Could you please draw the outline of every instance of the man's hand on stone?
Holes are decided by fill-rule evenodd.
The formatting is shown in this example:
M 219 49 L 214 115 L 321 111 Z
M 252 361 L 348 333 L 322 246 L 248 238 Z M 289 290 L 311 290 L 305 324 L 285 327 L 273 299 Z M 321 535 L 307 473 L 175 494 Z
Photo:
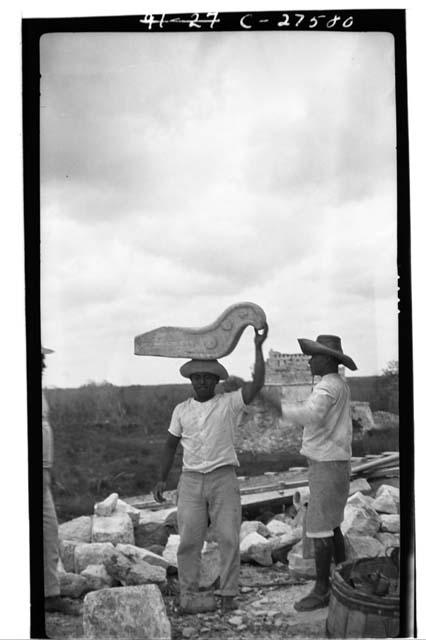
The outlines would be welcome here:
M 165 498 L 163 497 L 163 493 L 165 490 L 166 486 L 166 482 L 162 481 L 158 481 L 153 490 L 153 496 L 156 502 L 165 502 Z

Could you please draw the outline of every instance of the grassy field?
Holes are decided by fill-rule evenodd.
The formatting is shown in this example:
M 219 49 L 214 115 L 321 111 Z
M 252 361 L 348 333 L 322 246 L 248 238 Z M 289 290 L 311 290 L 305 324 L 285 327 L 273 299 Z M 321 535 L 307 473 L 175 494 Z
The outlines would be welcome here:
M 111 385 L 87 385 L 78 389 L 48 389 L 47 394 L 50 410 L 50 418 L 55 438 L 55 455 L 53 492 L 60 522 L 85 514 L 91 513 L 95 502 L 105 498 L 112 492 L 117 492 L 122 498 L 150 492 L 158 477 L 162 449 L 170 419 L 174 406 L 191 395 L 191 386 L 183 384 L 146 387 L 115 387 Z M 240 475 L 256 475 L 268 471 L 283 471 L 292 466 L 304 465 L 305 459 L 297 454 L 288 455 L 287 451 L 277 451 L 272 454 L 261 454 L 252 452 L 240 453 Z M 353 443 L 353 456 L 398 449 L 398 426 L 391 426 Z M 181 447 L 178 447 L 175 463 L 169 477 L 169 489 L 175 488 L 180 473 L 182 458 Z M 238 386 L 241 381 L 232 378 L 226 390 Z

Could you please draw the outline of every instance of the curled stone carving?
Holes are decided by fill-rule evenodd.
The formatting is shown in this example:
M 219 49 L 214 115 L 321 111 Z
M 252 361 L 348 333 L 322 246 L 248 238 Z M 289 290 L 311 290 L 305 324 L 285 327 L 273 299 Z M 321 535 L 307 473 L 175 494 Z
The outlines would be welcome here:
M 226 356 L 234 350 L 245 328 L 249 325 L 261 330 L 266 324 L 266 316 L 262 308 L 254 303 L 248 302 L 231 305 L 211 324 L 201 328 L 163 327 L 136 336 L 134 342 L 134 354 L 139 355 L 182 358 L 205 359 L 216 359 Z

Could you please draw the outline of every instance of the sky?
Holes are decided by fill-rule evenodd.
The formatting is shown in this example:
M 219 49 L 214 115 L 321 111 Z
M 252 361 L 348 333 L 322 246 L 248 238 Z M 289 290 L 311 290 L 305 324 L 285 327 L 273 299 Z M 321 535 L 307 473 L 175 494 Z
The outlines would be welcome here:
M 213 32 L 209 33 L 91 33 L 47 34 L 41 38 L 41 281 L 42 343 L 53 349 L 43 381 L 48 386 L 66 387 L 105 381 L 121 385 L 185 382 L 178 369 L 185 360 L 134 356 L 133 337 L 161 326 L 200 327 L 210 324 L 231 304 L 250 300 L 265 309 L 270 329 L 263 351 L 298 352 L 297 338 L 332 333 L 342 337 L 343 350 L 357 362 L 359 375 L 378 374 L 397 354 L 396 173 L 396 141 L 393 37 L 384 33 Z M 253 330 L 247 328 L 234 352 L 222 360 L 230 373 L 249 379 L 254 357 Z

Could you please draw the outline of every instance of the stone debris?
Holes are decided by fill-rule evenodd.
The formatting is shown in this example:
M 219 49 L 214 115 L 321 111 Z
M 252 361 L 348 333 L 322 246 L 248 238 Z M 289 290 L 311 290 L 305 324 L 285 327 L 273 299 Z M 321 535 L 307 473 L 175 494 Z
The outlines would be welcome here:
M 256 532 L 252 532 L 247 535 L 240 544 L 240 556 L 242 562 L 248 562 L 253 561 L 260 565 L 267 566 L 273 565 L 272 564 L 271 550 L 268 544 L 268 540 Z
M 59 525 L 58 530 L 59 540 L 76 540 L 82 542 L 91 542 L 92 532 L 92 516 L 81 516 L 72 520 Z
M 131 519 L 127 513 L 114 513 L 113 515 L 105 517 L 95 515 L 93 519 L 92 538 L 91 542 L 110 542 L 114 544 L 120 543 L 127 544 L 134 544 L 135 540 L 133 526 Z
M 111 516 L 115 509 L 117 504 L 118 498 L 118 493 L 112 493 L 105 499 L 101 502 L 94 504 L 94 514 L 98 516 L 104 517 Z
M 399 514 L 399 490 L 396 494 L 395 488 L 388 485 L 383 485 L 377 493 L 372 505 L 375 510 L 380 513 L 393 514 Z
M 274 536 L 292 533 L 292 527 L 288 524 L 279 520 L 275 518 L 268 522 L 266 526 L 270 533 Z
M 161 585 L 163 588 L 166 584 L 166 570 L 162 567 L 151 565 L 133 556 L 128 556 L 116 550 L 113 554 L 104 561 L 104 565 L 109 575 L 114 579 L 124 586 L 133 586 L 151 583 Z
M 344 512 L 344 520 L 341 525 L 341 530 L 344 535 L 361 535 L 374 536 L 380 528 L 380 519 L 377 513 L 372 507 L 365 505 L 358 505 L 351 503 L 346 505 Z
M 158 566 L 163 567 L 166 571 L 170 569 L 170 565 L 164 557 L 160 555 L 151 552 L 151 551 L 138 547 L 134 545 L 126 544 L 120 544 L 120 543 L 116 545 L 116 549 L 128 557 L 142 560 L 145 562 L 154 566 Z
M 118 499 L 114 512 L 115 513 L 127 513 L 132 521 L 133 526 L 135 527 L 139 524 L 141 511 L 129 504 L 122 500 Z
M 74 573 L 76 572 L 74 555 L 76 546 L 82 543 L 77 540 L 59 540 L 59 554 L 63 564 L 64 570 L 67 572 Z
M 357 492 L 350 496 L 347 501 L 347 505 L 360 506 L 365 506 L 371 508 L 375 508 L 372 507 L 374 500 L 373 496 L 364 495 L 361 491 L 357 491 Z
M 347 560 L 354 560 L 359 558 L 374 557 L 385 555 L 385 546 L 377 539 L 367 535 L 345 535 L 345 544 Z
M 84 600 L 83 621 L 84 637 L 90 639 L 121 638 L 143 640 L 159 639 L 164 640 L 171 640 L 171 627 L 167 614 L 164 602 L 158 587 L 154 585 L 137 586 L 106 589 L 89 593 Z
M 385 547 L 385 549 L 389 548 L 400 547 L 400 537 L 399 533 L 394 533 L 379 531 L 376 535 L 377 540 Z
M 92 565 L 103 564 L 105 559 L 111 556 L 114 551 L 114 545 L 110 542 L 101 542 L 99 543 L 82 543 L 77 545 L 74 550 L 74 564 L 76 573 L 82 573 L 87 566 Z
M 356 493 L 361 492 L 370 493 L 372 489 L 371 486 L 365 478 L 357 478 L 350 482 L 349 497 Z M 355 466 L 357 465 L 352 465 Z
M 155 545 L 164 548 L 168 541 L 170 533 L 167 527 L 163 523 L 148 522 L 144 523 L 139 523 L 139 525 L 134 528 L 134 544 L 139 547 L 143 548 L 147 548 Z
M 261 522 L 257 520 L 249 521 L 251 520 L 246 520 L 241 523 L 240 534 L 240 542 L 242 542 L 247 535 L 254 532 L 266 538 L 272 536 L 271 532 L 266 525 Z
M 112 587 L 117 585 L 116 581 L 108 574 L 103 564 L 93 564 L 88 566 L 81 572 L 81 576 L 85 578 L 87 583 L 87 587 L 88 591 L 93 591 Z
M 400 516 L 391 514 L 380 514 L 380 523 L 381 523 L 380 527 L 382 532 L 399 533 L 400 531 Z
M 84 576 L 72 573 L 62 572 L 58 574 L 60 590 L 61 596 L 68 597 L 76 599 L 81 597 L 85 593 L 88 591 L 88 585 L 87 581 Z

